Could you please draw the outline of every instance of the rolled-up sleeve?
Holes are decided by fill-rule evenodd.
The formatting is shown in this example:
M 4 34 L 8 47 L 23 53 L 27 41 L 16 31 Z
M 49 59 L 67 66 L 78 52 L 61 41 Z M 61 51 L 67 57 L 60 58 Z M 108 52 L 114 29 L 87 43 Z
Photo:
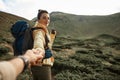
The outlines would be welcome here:
M 45 40 L 44 36 L 44 32 L 41 30 L 34 30 L 33 33 L 34 43 L 33 47 L 34 49 L 39 48 L 43 49 L 44 51 Z

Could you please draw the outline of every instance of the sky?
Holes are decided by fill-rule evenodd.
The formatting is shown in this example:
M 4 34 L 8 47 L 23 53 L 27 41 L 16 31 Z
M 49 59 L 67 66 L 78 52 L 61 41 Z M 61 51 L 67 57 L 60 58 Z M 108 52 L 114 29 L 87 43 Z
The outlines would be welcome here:
M 79 15 L 108 15 L 113 14 L 119 12 L 120 12 L 120 0 L 0 0 L 0 11 L 2 11 L 17 15 L 25 18 L 30 20 L 37 16 L 38 10 L 40 9 L 44 9 L 48 11 L 49 13 L 57 11 L 67 13 Z

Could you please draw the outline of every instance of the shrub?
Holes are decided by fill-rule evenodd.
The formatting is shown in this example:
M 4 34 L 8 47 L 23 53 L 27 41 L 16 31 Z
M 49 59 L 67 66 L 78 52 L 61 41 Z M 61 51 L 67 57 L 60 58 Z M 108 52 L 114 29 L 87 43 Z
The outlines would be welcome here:
M 0 56 L 3 55 L 7 54 L 10 50 L 10 49 L 4 46 L 0 46 Z

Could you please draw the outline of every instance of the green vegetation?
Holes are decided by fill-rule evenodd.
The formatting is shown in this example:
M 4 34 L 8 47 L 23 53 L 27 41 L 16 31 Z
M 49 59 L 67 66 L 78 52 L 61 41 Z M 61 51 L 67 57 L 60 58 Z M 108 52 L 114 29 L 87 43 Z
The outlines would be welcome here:
M 119 13 L 111 15 L 105 16 L 90 16 L 76 15 L 64 13 L 58 12 L 55 12 L 51 13 L 51 21 L 50 28 L 52 28 L 56 30 L 57 30 L 59 36 L 69 37 L 76 38 L 84 38 L 88 37 L 86 38 L 90 37 L 89 38 L 102 34 L 109 34 L 111 35 L 120 37 L 120 31 L 119 33 L 120 27 L 119 29 L 120 24 L 120 20 L 119 18 L 120 14 Z
M 55 60 L 54 66 L 52 68 L 52 75 L 55 79 L 56 80 L 119 80 L 120 78 L 120 37 L 120 26 L 120 21 L 119 16 L 120 18 L 120 13 L 115 14 L 106 16 L 86 16 L 69 14 L 58 12 L 54 12 L 52 13 L 51 14 L 51 23 L 49 28 L 57 30 L 58 35 L 57 36 L 55 42 L 53 46 L 53 49 Z M 7 53 L 12 53 L 11 45 L 14 39 L 10 33 L 10 28 L 13 23 L 18 20 L 26 20 L 23 18 L 6 13 L 2 12 L 0 12 L 0 60 L 8 60 L 14 57 L 14 56 Z M 29 69 L 23 73 L 18 76 L 17 80 L 28 80 L 32 79 L 32 76 L 29 70 Z M 34 22 L 30 21 L 27 20 L 29 23 L 33 25 Z
M 120 70 L 120 54 L 115 53 L 118 51 L 114 48 L 111 48 L 110 45 L 112 46 L 110 42 L 109 46 L 103 45 L 99 45 L 100 41 L 99 41 L 97 45 L 96 40 L 100 38 L 105 36 L 100 35 L 102 36 L 96 38 L 82 41 L 85 44 L 79 45 L 75 48 L 79 48 L 75 53 L 67 56 L 65 55 L 70 53 L 66 52 L 68 53 L 63 53 L 62 51 L 63 49 L 61 49 L 61 53 L 59 50 L 58 52 L 60 53 L 56 55 L 55 59 L 55 63 L 52 69 L 56 80 L 119 80 Z M 107 36 L 107 38 L 103 38 L 103 39 L 112 40 L 114 37 L 112 39 L 110 35 Z M 74 50 L 75 45 L 70 45 L 71 49 Z M 63 45 L 65 46 L 67 45 L 64 45 L 66 40 L 65 38 L 62 39 L 65 39 L 63 42 L 63 40 L 60 42 L 64 43 Z M 85 46 L 86 44 L 90 46 L 88 47 Z M 64 51 L 69 48 L 64 48 Z M 102 42 L 105 44 L 106 44 L 106 42 Z M 67 41 L 69 41 L 68 38 Z M 54 44 L 57 45 L 59 44 Z M 60 46 L 59 48 L 61 48 Z M 117 44 L 116 45 L 117 47 Z
M 9 49 L 3 46 L 0 46 L 0 56 L 3 55 L 7 54 L 9 51 Z

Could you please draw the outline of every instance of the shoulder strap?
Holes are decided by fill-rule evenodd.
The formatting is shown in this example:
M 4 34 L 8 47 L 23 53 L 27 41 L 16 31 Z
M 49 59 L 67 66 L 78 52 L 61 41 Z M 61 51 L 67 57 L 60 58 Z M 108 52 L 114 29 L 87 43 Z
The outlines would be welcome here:
M 50 47 L 48 46 L 49 40 L 46 34 L 45 35 L 45 43 L 46 41 L 45 49 L 48 49 Z
M 40 27 L 35 27 L 30 29 L 33 31 L 34 30 L 40 29 L 44 29 Z

